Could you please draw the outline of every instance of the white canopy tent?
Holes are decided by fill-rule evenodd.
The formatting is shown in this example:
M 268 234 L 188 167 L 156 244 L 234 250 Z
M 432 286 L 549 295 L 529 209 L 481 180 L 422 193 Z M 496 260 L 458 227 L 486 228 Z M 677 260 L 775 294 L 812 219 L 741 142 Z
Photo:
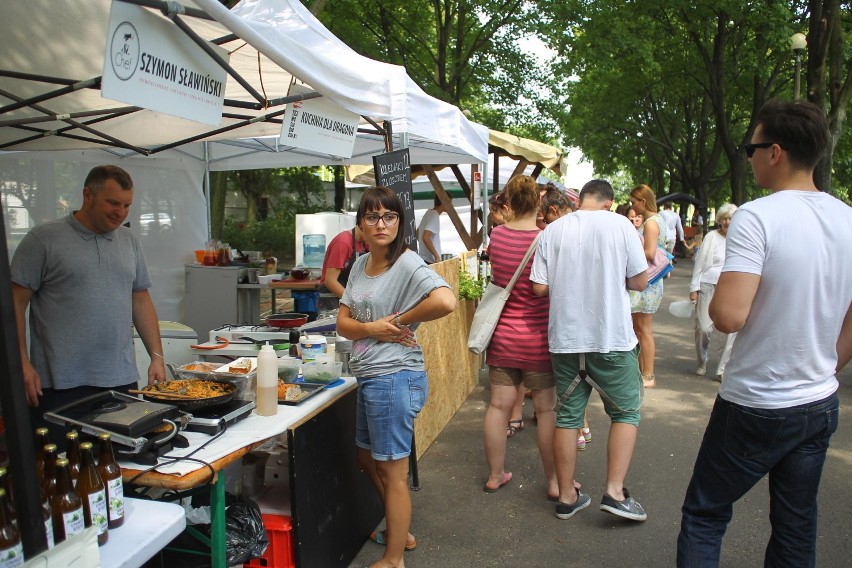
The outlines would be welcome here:
M 0 154 L 0 186 L 5 210 L 9 210 L 11 196 L 39 193 L 33 217 L 21 215 L 5 224 L 10 253 L 31 224 L 62 215 L 79 205 L 82 179 L 92 165 L 116 162 L 130 172 L 138 189 L 130 227 L 140 230 L 139 215 L 164 212 L 172 218 L 171 232 L 167 235 L 140 234 L 155 278 L 154 298 L 161 318 L 180 321 L 184 263 L 193 261 L 192 251 L 203 243 L 209 233 L 203 180 L 209 171 L 331 164 L 372 164 L 372 156 L 384 151 L 389 140 L 394 148 L 409 146 L 412 164 L 450 164 L 481 163 L 487 160 L 488 129 L 467 120 L 458 108 L 428 96 L 407 77 L 404 68 L 361 57 L 335 37 L 296 0 L 244 0 L 230 12 L 215 0 L 186 1 L 187 13 L 170 15 L 204 40 L 220 45 L 230 53 L 229 63 L 235 74 L 227 79 L 222 125 L 218 128 L 104 99 L 99 89 L 107 36 L 111 0 L 34 0 L 6 5 L 0 31 L 0 149 L 22 151 Z M 344 108 L 363 117 L 351 158 L 300 150 L 283 144 L 279 135 L 290 83 L 296 79 Z M 150 9 L 174 5 L 150 0 L 127 0 L 131 3 L 144 3 Z

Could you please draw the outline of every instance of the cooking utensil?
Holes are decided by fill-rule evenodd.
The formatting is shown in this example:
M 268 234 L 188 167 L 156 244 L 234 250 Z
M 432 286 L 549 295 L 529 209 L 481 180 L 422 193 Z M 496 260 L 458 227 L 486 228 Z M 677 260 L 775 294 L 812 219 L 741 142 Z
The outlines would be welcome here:
M 288 350 L 290 345 L 289 341 L 286 339 L 257 339 L 245 336 L 241 336 L 238 340 L 254 344 L 260 348 L 268 342 L 274 350 Z M 237 342 L 232 341 L 231 344 L 235 344 Z
M 267 317 L 267 325 L 276 328 L 292 328 L 299 327 L 307 323 L 308 318 L 307 314 L 292 312 L 294 313 L 286 313 L 274 314 Z
M 141 393 L 146 400 L 167 402 L 176 406 L 187 412 L 204 408 L 214 407 L 229 402 L 235 397 L 237 389 L 236 385 L 229 383 L 222 383 L 226 391 L 225 393 L 217 396 L 203 398 L 176 396 L 172 393 L 165 393 L 158 391 L 152 391 L 143 389 Z

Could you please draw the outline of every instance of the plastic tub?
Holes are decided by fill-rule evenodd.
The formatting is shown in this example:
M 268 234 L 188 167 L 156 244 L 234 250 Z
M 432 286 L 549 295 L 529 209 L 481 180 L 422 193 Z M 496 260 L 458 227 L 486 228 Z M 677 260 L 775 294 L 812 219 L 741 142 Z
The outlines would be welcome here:
M 278 359 L 278 378 L 285 382 L 294 382 L 298 375 L 301 364 L 301 360 L 291 357 L 282 357 Z
M 329 384 L 335 381 L 341 377 L 343 363 L 338 361 L 328 362 L 313 361 L 313 362 L 304 363 L 302 367 L 302 371 L 304 382 L 318 384 Z

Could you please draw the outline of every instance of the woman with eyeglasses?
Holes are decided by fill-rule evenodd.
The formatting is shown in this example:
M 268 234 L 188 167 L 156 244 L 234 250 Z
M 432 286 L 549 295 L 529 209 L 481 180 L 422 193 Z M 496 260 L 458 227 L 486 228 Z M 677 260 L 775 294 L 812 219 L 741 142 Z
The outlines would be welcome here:
M 715 329 L 709 314 L 709 306 L 714 294 L 726 257 L 726 238 L 731 219 L 738 207 L 734 204 L 726 203 L 717 210 L 716 221 L 718 228 L 708 233 L 695 257 L 689 297 L 692 302 L 696 303 L 695 318 L 695 344 L 697 360 L 696 375 L 706 376 L 711 334 Z M 719 332 L 724 344 L 714 379 L 721 382 L 723 373 L 730 356 L 736 333 L 730 335 Z
M 403 206 L 396 193 L 385 187 L 370 187 L 362 196 L 355 219 L 370 252 L 355 260 L 342 298 L 337 319 L 337 334 L 354 341 L 349 366 L 358 383 L 356 419 L 356 442 L 359 463 L 372 481 L 384 503 L 387 529 L 370 535 L 373 541 L 386 546 L 382 559 L 374 567 L 403 565 L 403 552 L 414 548 L 417 542 L 409 532 L 411 517 L 411 501 L 408 488 L 408 458 L 411 452 L 415 418 L 426 402 L 428 387 L 422 350 L 417 340 L 416 331 L 421 322 L 439 319 L 455 310 L 456 296 L 445 281 L 425 264 L 419 255 L 405 247 L 403 228 L 406 223 Z
M 537 418 L 536 437 L 545 477 L 547 496 L 553 498 L 559 496 L 553 454 L 553 439 L 555 428 L 555 380 L 553 375 L 548 342 L 549 299 L 534 295 L 529 277 L 532 261 L 532 256 L 512 290 L 502 311 L 486 353 L 491 389 L 491 398 L 485 414 L 483 429 L 485 455 L 489 473 L 482 490 L 492 494 L 510 482 L 513 473 L 505 471 L 507 436 L 506 428 L 521 385 L 530 390 Z M 519 175 L 509 180 L 504 191 L 507 223 L 492 230 L 489 246 L 493 283 L 506 286 L 540 230 L 535 224 L 539 205 L 539 187 L 531 176 Z
M 629 291 L 634 331 L 639 342 L 639 361 L 644 388 L 654 388 L 656 384 L 654 371 L 655 345 L 653 334 L 653 317 L 660 305 L 663 297 L 663 278 L 647 286 L 643 292 Z M 645 219 L 638 229 L 639 233 L 644 238 L 644 248 L 646 257 L 649 262 L 654 259 L 657 247 L 664 248 L 666 240 L 665 222 L 657 211 L 655 194 L 649 186 L 643 184 L 634 188 L 630 193 L 631 208 Z

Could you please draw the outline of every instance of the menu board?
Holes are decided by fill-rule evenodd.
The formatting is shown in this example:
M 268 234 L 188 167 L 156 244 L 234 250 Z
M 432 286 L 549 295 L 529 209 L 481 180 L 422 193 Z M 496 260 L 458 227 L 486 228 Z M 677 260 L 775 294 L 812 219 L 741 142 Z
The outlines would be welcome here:
M 410 159 L 408 147 L 383 154 L 373 156 L 373 161 L 376 184 L 390 188 L 397 193 L 402 203 L 404 211 L 404 241 L 409 248 L 416 251 L 417 247 L 416 227 L 413 203 L 411 176 Z

